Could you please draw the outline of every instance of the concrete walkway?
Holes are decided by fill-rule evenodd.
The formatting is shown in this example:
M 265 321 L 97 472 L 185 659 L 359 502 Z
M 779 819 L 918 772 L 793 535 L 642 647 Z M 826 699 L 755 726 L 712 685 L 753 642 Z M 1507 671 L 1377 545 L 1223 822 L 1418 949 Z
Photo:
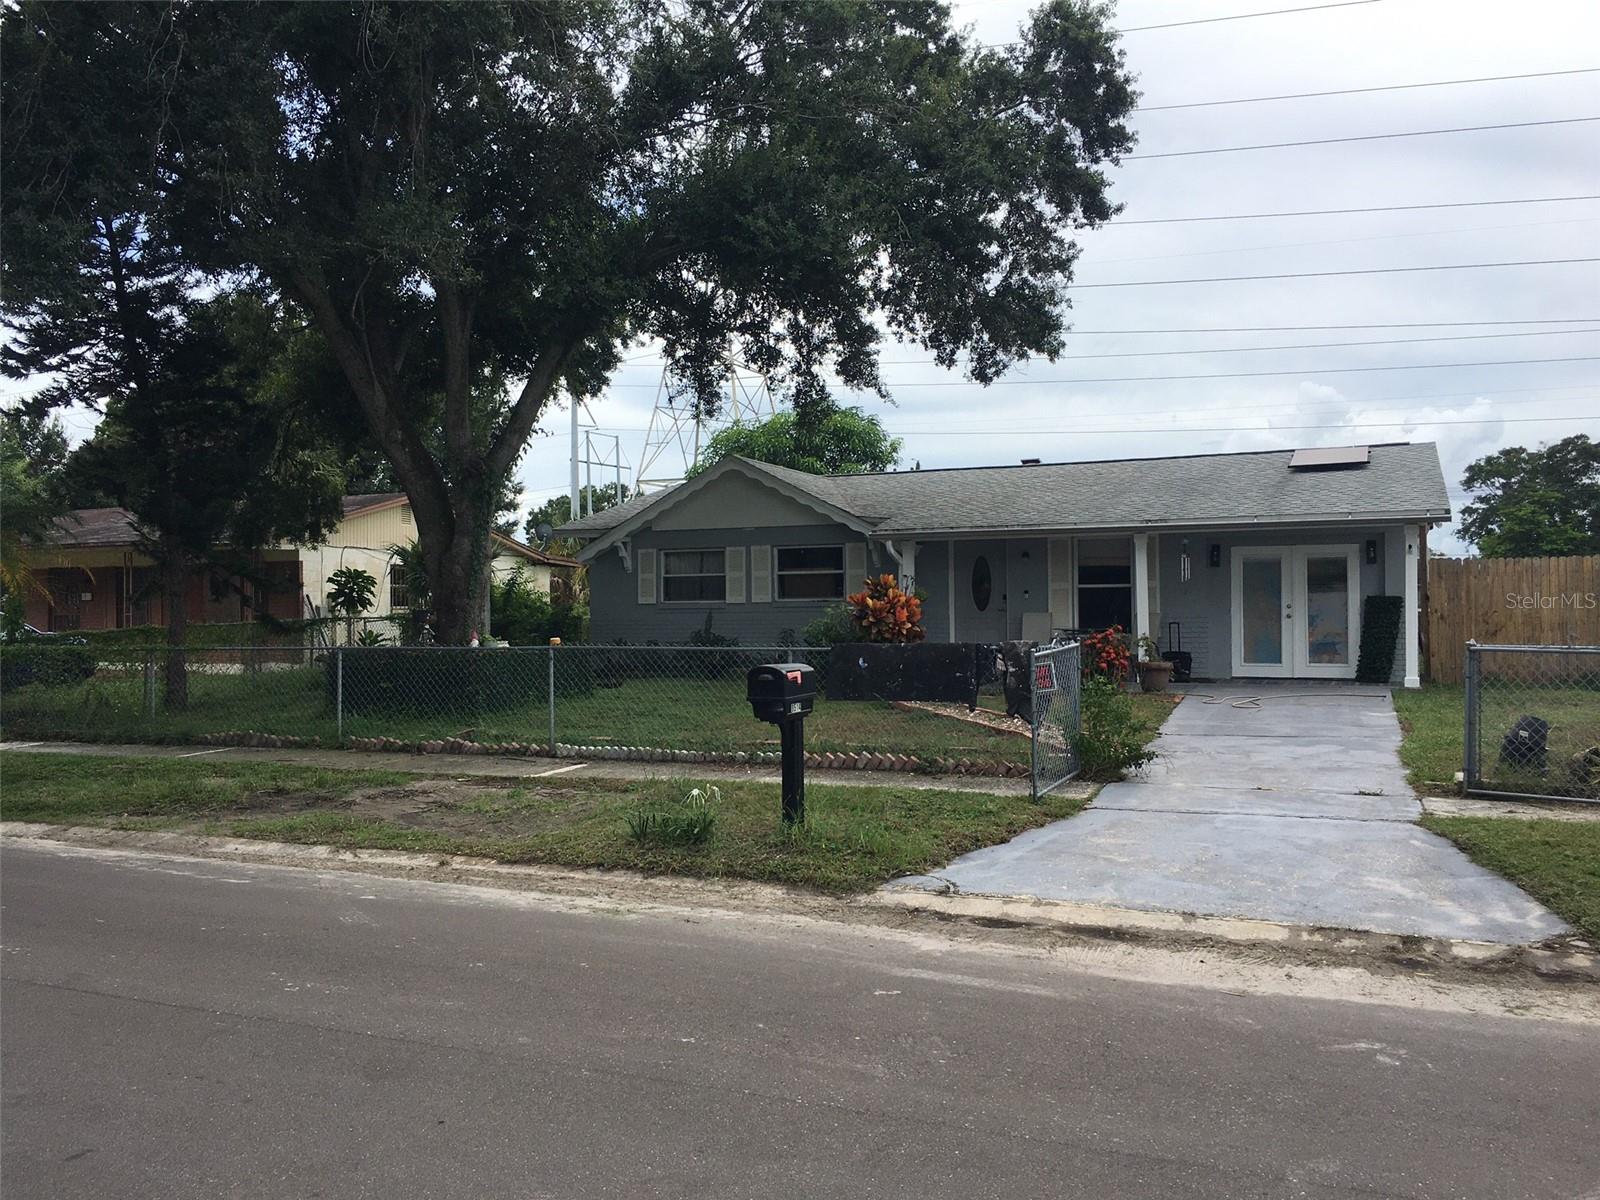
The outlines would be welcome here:
M 1387 691 L 1322 684 L 1198 687 L 1176 708 L 1155 745 L 1161 756 L 1140 779 L 1107 786 L 1085 813 L 962 857 L 937 874 L 898 880 L 890 888 L 1034 897 L 1405 934 L 1517 944 L 1536 942 L 1568 930 L 1562 921 L 1504 879 L 1471 863 L 1457 848 L 1413 823 L 1422 811 L 1398 762 L 1399 728 Z

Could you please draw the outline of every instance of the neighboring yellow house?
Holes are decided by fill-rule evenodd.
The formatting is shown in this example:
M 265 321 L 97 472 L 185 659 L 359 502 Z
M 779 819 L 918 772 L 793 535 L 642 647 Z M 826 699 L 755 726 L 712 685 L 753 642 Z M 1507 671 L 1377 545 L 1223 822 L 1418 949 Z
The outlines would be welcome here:
M 191 623 L 247 622 L 263 612 L 282 620 L 327 614 L 327 578 L 343 566 L 357 567 L 370 573 L 379 583 L 370 617 L 382 617 L 409 608 L 403 580 L 395 577 L 390 546 L 409 544 L 416 536 L 411 509 L 403 492 L 344 496 L 341 520 L 325 543 L 312 547 L 282 546 L 255 552 L 256 574 L 269 582 L 264 588 L 233 578 L 197 576 L 186 600 Z M 42 630 L 98 629 L 166 623 L 155 563 L 137 549 L 138 538 L 131 513 L 121 508 L 81 509 L 58 519 L 48 543 L 33 550 L 34 574 L 41 587 L 31 590 L 25 602 L 26 622 Z M 576 563 L 496 533 L 491 570 L 497 581 L 521 568 L 531 587 L 547 593 L 570 586 Z
M 343 519 L 325 544 L 300 551 L 303 594 L 325 614 L 328 577 L 343 567 L 354 566 L 366 571 L 380 582 L 376 602 L 368 616 L 383 616 L 410 607 L 403 580 L 396 576 L 388 547 L 407 544 L 416 539 L 415 522 L 405 493 L 379 493 L 343 497 Z M 495 581 L 506 579 L 520 567 L 532 589 L 548 594 L 579 566 L 574 560 L 545 553 L 497 532 L 493 536 L 496 552 L 490 566 Z

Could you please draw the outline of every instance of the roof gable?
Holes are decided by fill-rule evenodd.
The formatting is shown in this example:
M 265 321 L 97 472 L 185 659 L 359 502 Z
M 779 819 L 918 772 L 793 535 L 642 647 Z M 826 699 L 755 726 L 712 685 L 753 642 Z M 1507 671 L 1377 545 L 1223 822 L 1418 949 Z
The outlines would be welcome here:
M 870 523 L 823 495 L 814 484 L 820 477 L 785 470 L 738 456 L 730 456 L 700 475 L 676 487 L 561 527 L 557 532 L 563 536 L 595 537 L 579 554 L 579 561 L 588 561 L 613 544 L 644 527 L 680 528 L 729 527 L 725 511 L 739 511 L 743 514 L 735 527 L 760 527 L 764 524 L 806 524 L 821 521 L 843 524 L 863 532 L 870 531 Z M 708 494 L 716 491 L 732 478 L 760 490 L 746 493 L 737 504 L 721 499 L 712 501 Z M 714 526 L 696 525 L 693 514 L 714 512 L 707 504 L 722 507 Z M 778 500 L 752 504 L 752 497 L 774 493 Z M 680 522 L 673 519 L 681 511 L 688 518 Z

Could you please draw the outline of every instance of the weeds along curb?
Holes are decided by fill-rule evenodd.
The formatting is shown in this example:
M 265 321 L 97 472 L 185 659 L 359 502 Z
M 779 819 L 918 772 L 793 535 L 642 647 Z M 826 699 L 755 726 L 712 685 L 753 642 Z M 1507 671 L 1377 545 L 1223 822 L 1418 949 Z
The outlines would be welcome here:
M 268 734 L 252 730 L 197 734 L 192 740 L 198 744 L 260 748 L 341 748 L 354 751 L 434 754 L 550 757 L 547 744 L 518 742 L 491 743 L 456 737 L 437 739 L 407 740 L 385 737 L 347 738 L 341 746 L 325 745 L 322 739 Z M 1024 778 L 1030 773 L 1027 764 L 935 756 L 924 757 L 886 752 L 807 752 L 806 766 L 818 769 L 960 775 L 1005 778 Z M 566 759 L 734 765 L 777 765 L 781 760 L 778 752 L 733 752 L 665 749 L 652 747 L 598 746 L 556 743 L 554 757 Z

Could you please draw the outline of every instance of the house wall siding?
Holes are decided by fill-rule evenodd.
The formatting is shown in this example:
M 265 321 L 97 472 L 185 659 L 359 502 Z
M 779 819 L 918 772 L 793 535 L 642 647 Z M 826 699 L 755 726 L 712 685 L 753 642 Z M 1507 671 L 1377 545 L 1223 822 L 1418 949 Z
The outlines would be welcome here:
M 923 621 L 927 640 L 943 642 L 951 640 L 949 616 L 949 543 L 944 541 L 921 541 L 917 553 L 915 587 L 923 596 Z
M 1152 556 L 1158 560 L 1161 625 L 1154 631 L 1163 649 L 1170 649 L 1169 626 L 1174 620 L 1180 624 L 1181 649 L 1192 654 L 1195 678 L 1231 679 L 1232 675 L 1231 550 L 1242 546 L 1357 545 L 1359 549 L 1360 595 L 1400 594 L 1404 578 L 1397 574 L 1391 547 L 1398 541 L 1401 563 L 1404 556 L 1403 530 L 1398 526 L 1355 526 L 1330 530 L 1268 529 L 1248 532 L 1165 534 L 1153 539 Z M 1181 581 L 1179 560 L 1187 537 L 1191 561 L 1191 579 L 1186 583 Z M 1379 541 L 1378 563 L 1366 563 L 1365 544 L 1370 538 Z M 1221 545 L 1220 566 L 1208 566 L 1209 546 Z
M 737 638 L 743 645 L 774 645 L 786 629 L 798 635 L 808 623 L 822 615 L 832 601 L 779 601 L 775 579 L 770 603 L 751 602 L 748 579 L 744 603 L 669 604 L 660 601 L 659 566 L 656 604 L 638 603 L 636 574 L 627 571 L 617 550 L 611 547 L 590 563 L 590 637 L 593 642 L 682 643 L 704 626 L 709 613 L 714 633 Z M 782 546 L 863 544 L 864 539 L 856 532 L 838 524 L 816 523 L 778 527 L 671 530 L 642 529 L 630 540 L 635 560 L 640 549 L 669 550 L 744 548 L 747 576 L 752 560 L 750 546 Z M 866 561 L 869 572 L 893 569 L 869 552 Z M 858 589 L 861 581 L 846 579 L 846 592 Z

